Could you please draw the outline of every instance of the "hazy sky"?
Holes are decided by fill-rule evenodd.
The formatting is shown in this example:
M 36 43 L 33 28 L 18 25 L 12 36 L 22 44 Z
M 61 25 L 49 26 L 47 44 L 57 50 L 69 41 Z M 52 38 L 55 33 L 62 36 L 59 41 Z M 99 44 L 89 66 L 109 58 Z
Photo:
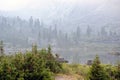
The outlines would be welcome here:
M 95 4 L 97 4 L 105 0 L 0 0 L 0 10 L 7 11 L 11 11 L 23 9 L 27 8 L 32 9 L 39 9 L 37 8 L 42 9 L 57 5 L 62 4 L 72 5 L 78 3 L 82 5 L 92 4 L 90 5 Z
M 66 24 L 68 27 L 68 24 L 83 24 L 97 24 L 95 25 L 106 23 L 116 22 L 120 21 L 120 15 L 119 17 L 120 11 L 120 0 L 0 0 L 0 15 L 5 16 L 20 16 L 22 18 L 29 19 L 31 15 L 34 18 L 38 18 L 46 22 L 46 23 L 63 22 L 61 21 L 65 22 L 66 20 Z M 89 19 L 89 23 L 88 21 Z M 97 22 L 99 23 L 96 23 Z
M 72 21 L 74 19 L 79 21 L 85 19 L 90 18 L 88 17 L 93 16 L 92 19 L 96 14 L 95 18 L 97 17 L 111 17 L 110 19 L 117 18 L 115 17 L 119 18 L 120 10 L 120 0 L 0 0 L 0 15 L 7 16 L 19 16 L 26 19 L 32 16 L 35 18 L 39 18 L 45 20 L 54 19 L 52 20 L 61 19 L 68 19 L 68 21 L 70 16 Z M 98 21 L 100 19 L 98 18 L 97 18 Z

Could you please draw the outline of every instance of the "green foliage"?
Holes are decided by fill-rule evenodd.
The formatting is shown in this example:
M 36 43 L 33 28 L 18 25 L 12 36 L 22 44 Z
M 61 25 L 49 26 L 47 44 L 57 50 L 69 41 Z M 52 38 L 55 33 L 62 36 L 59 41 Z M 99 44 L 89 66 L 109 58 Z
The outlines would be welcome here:
M 50 71 L 54 73 L 58 73 L 62 71 L 62 64 L 56 61 L 56 60 L 52 53 L 50 45 L 47 50 L 43 49 L 42 49 L 40 53 L 42 53 L 41 56 L 44 60 L 45 61 L 46 61 L 46 68 L 50 69 Z M 46 59 L 46 58 L 47 58 L 48 59 Z
M 63 69 L 62 73 L 65 74 L 74 74 L 73 70 L 72 69 L 69 64 L 63 63 L 65 64 L 62 64 Z
M 50 71 L 54 73 L 58 73 L 62 71 L 62 67 L 60 63 L 56 62 L 57 61 L 48 60 L 46 64 L 46 67 L 50 69 Z
M 63 69 L 62 73 L 65 74 L 71 74 L 69 75 L 73 74 L 71 75 L 76 74 L 80 75 L 85 78 L 86 78 L 88 74 L 89 68 L 89 66 L 77 64 L 65 64 L 65 63 L 62 65 Z
M 101 65 L 104 67 L 105 71 L 109 77 L 109 80 L 115 80 L 116 67 L 112 65 L 108 64 L 110 65 Z
M 32 52 L 27 52 L 24 54 L 21 53 L 21 52 L 14 55 L 5 55 L 0 57 L 0 80 L 51 80 L 55 79 L 53 77 L 53 73 L 59 73 L 62 69 L 62 68 L 61 64 L 56 61 L 54 56 L 52 54 L 51 50 L 47 51 L 46 49 L 41 49 L 43 50 L 38 51 L 36 45 L 32 47 Z
M 4 48 L 3 41 L 0 41 L 0 56 L 3 56 L 4 54 Z
M 107 73 L 109 77 L 109 80 L 120 80 L 120 64 L 116 65 L 118 66 L 106 65 L 104 65 L 105 70 Z
M 95 58 L 91 67 L 90 70 L 89 80 L 109 80 L 107 75 L 103 67 L 101 66 L 100 61 L 98 56 L 95 57 L 97 58 Z
M 115 76 L 116 80 L 120 80 L 120 64 L 119 62 L 116 69 L 116 73 Z
M 37 46 L 38 45 L 34 44 L 32 46 L 32 53 L 36 54 L 37 52 Z
M 49 44 L 48 49 L 48 53 L 51 54 L 51 46 Z

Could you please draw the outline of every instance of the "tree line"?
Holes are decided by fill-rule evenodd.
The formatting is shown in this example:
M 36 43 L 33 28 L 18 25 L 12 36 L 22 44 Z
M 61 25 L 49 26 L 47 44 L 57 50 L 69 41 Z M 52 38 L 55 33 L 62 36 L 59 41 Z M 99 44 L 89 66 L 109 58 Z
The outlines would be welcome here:
M 50 44 L 57 47 L 68 47 L 72 45 L 80 45 L 78 44 L 82 41 L 97 41 L 101 42 L 108 41 L 118 41 L 120 40 L 119 37 L 120 36 L 119 32 L 114 31 L 104 26 L 105 27 L 101 27 L 98 31 L 94 31 L 96 30 L 91 27 L 93 26 L 88 25 L 84 31 L 82 27 L 83 26 L 73 26 L 75 27 L 72 32 L 68 30 L 68 32 L 65 31 L 65 32 L 61 29 L 59 29 L 59 24 L 55 23 L 49 24 L 49 25 L 45 23 L 46 22 L 39 19 L 35 19 L 31 16 L 28 20 L 21 19 L 19 16 L 12 18 L 8 17 L 0 16 L 0 38 L 6 42 L 12 44 L 10 45 L 15 45 L 29 47 L 31 44 L 32 43 L 36 42 L 40 47 L 45 47 L 49 45 L 47 44 Z M 68 29 L 69 25 L 67 28 Z

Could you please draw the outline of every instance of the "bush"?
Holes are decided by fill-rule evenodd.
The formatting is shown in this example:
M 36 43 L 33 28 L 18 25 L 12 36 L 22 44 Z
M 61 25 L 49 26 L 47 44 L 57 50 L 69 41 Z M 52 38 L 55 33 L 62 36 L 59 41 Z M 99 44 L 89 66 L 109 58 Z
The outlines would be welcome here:
M 51 80 L 55 79 L 53 77 L 53 73 L 58 73 L 62 69 L 61 64 L 60 65 L 57 61 L 56 63 L 54 56 L 50 53 L 50 55 L 46 50 L 43 51 L 43 50 L 38 51 L 35 46 L 35 48 L 32 48 L 32 52 L 27 52 L 24 54 L 20 53 L 13 55 L 9 56 L 11 55 L 5 55 L 0 57 L 0 80 Z
M 73 70 L 72 69 L 69 64 L 62 64 L 63 69 L 62 72 L 64 74 L 74 74 Z
M 90 70 L 89 80 L 109 80 L 107 74 L 102 66 L 101 67 L 100 61 L 98 56 L 95 57 L 97 58 L 95 58 L 91 67 Z
M 116 80 L 120 80 L 120 64 L 119 62 L 116 69 L 116 73 L 115 76 Z
M 50 69 L 50 71 L 54 73 L 58 73 L 62 72 L 62 64 L 56 61 L 55 57 L 52 55 L 51 48 L 49 46 L 48 49 L 49 50 L 43 49 L 38 53 L 41 53 L 41 56 L 44 60 L 46 64 L 46 68 Z

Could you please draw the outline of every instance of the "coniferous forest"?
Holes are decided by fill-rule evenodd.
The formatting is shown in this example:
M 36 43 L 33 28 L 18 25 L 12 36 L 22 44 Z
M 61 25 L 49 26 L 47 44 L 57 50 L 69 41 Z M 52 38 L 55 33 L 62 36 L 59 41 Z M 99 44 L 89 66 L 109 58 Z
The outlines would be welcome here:
M 24 19 L 21 19 L 19 16 L 15 17 L 8 17 L 0 16 L 0 35 L 1 33 L 0 38 L 3 42 L 4 41 L 5 52 L 6 54 L 10 54 L 15 53 L 20 51 L 25 52 L 26 50 L 30 50 L 30 46 L 34 43 L 37 44 L 39 49 L 48 47 L 50 44 L 53 49 L 54 53 L 57 53 L 68 60 L 72 63 L 86 63 L 88 59 L 92 60 L 97 53 L 102 59 L 103 64 L 104 63 L 115 64 L 119 59 L 119 54 L 120 49 L 119 48 L 120 38 L 120 34 L 118 30 L 113 30 L 114 26 L 112 27 L 110 27 L 102 26 L 97 29 L 90 25 L 84 26 L 85 27 L 83 30 L 83 26 L 76 25 L 74 29 L 71 31 L 68 27 L 68 31 L 67 32 L 64 28 L 60 29 L 60 24 L 56 23 L 49 24 L 49 25 L 45 23 L 46 22 L 39 19 L 34 18 L 31 16 L 28 20 Z M 70 52 L 71 56 L 68 56 Z
M 0 0 L 0 80 L 120 80 L 120 0 Z
M 58 22 L 50 24 L 49 25 L 44 22 L 46 21 L 43 21 L 38 18 L 37 19 L 32 17 L 32 15 L 28 20 L 24 19 L 21 19 L 19 16 L 15 17 L 8 17 L 0 16 L 0 35 L 1 33 L 0 38 L 2 39 L 6 42 L 11 45 L 16 45 L 16 47 L 22 47 L 24 44 L 24 47 L 28 47 L 32 44 L 30 43 L 36 43 L 41 47 L 47 47 L 49 43 L 50 44 L 56 47 L 65 47 L 76 46 L 80 45 L 81 42 L 98 42 L 111 43 L 109 42 L 119 43 L 120 41 L 120 35 L 119 31 L 113 30 L 113 27 L 105 26 L 107 25 L 103 26 L 102 25 L 99 29 L 95 30 L 93 26 L 89 25 L 85 26 L 85 29 L 81 28 L 84 26 L 77 25 L 76 24 L 75 29 L 69 32 L 69 31 L 65 31 L 64 29 L 60 29 L 59 26 Z M 69 30 L 69 28 L 67 29 Z

